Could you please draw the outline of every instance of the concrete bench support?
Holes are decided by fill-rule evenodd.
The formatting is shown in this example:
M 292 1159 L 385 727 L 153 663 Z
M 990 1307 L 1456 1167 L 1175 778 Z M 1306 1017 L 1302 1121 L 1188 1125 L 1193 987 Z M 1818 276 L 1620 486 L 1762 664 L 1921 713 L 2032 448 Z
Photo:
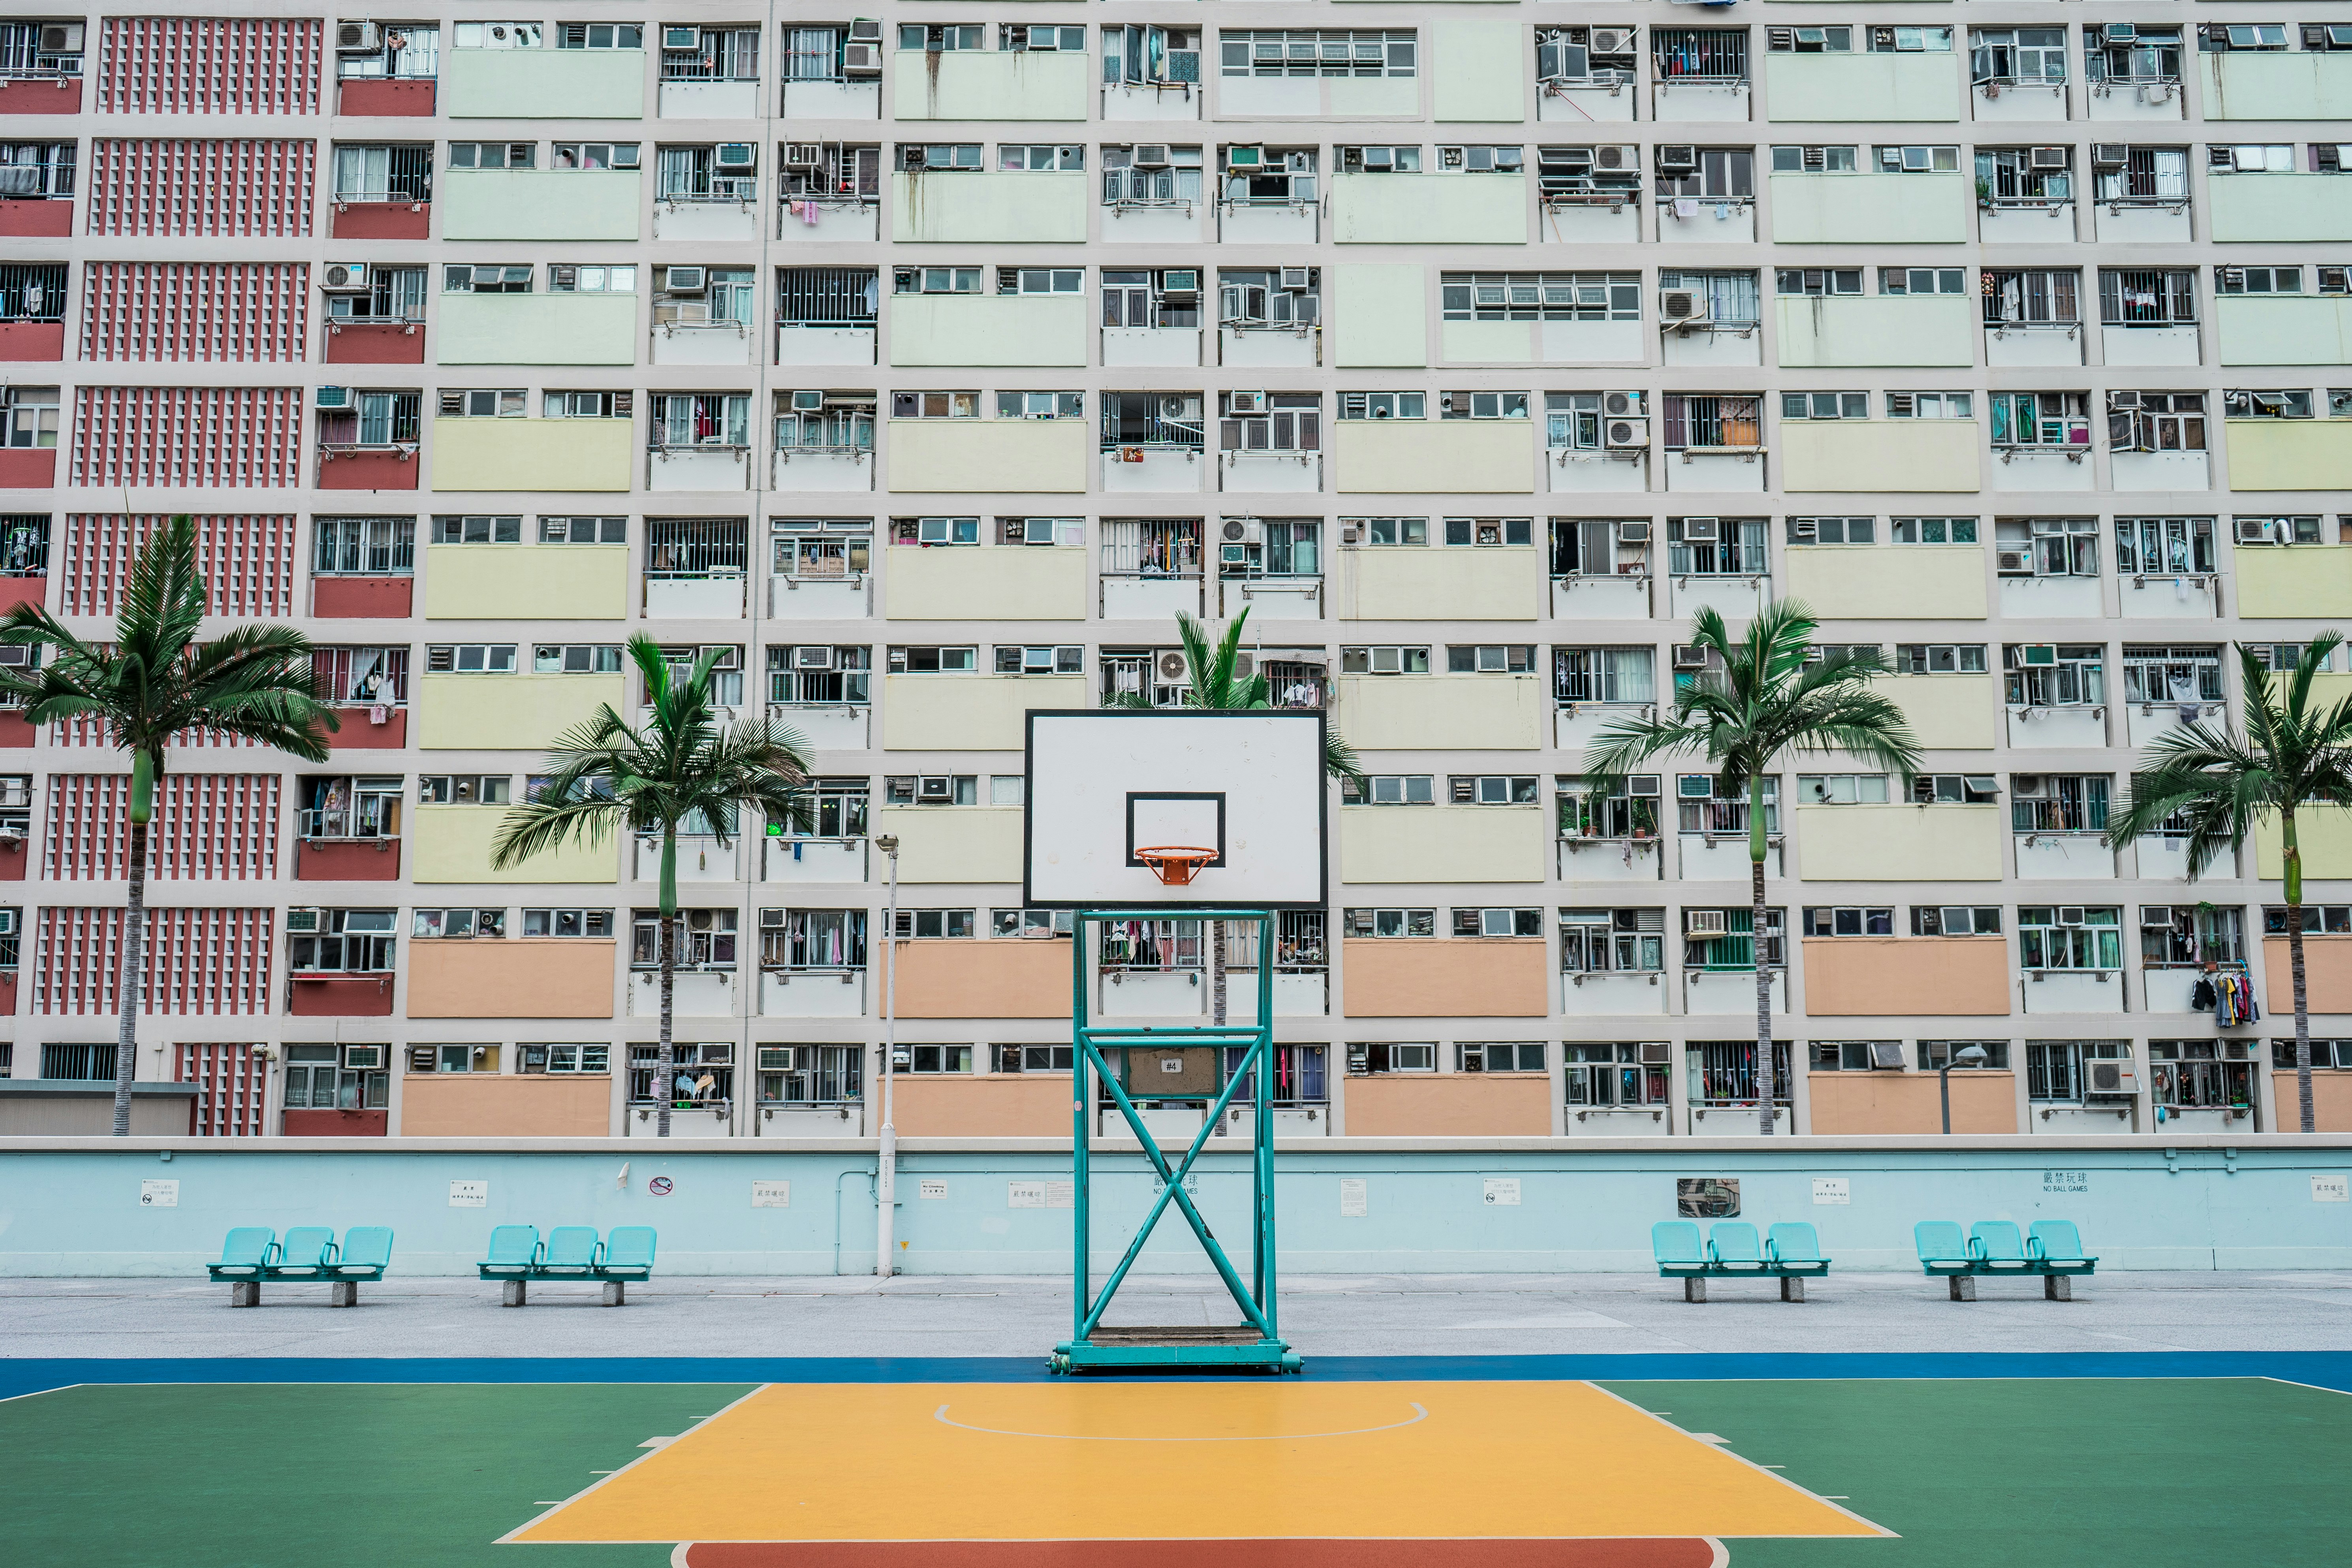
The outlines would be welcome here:
M 335 1280 L 330 1282 L 329 1306 L 337 1308 L 354 1307 L 358 1304 L 358 1280 Z
M 520 1309 L 527 1304 L 527 1281 L 519 1278 L 510 1278 L 501 1281 L 501 1306 Z
M 231 1281 L 231 1297 L 230 1305 L 234 1308 L 252 1308 L 260 1305 L 260 1282 L 257 1280 Z
M 2061 1301 L 2072 1301 L 2072 1277 L 2062 1275 L 2047 1275 L 2043 1280 L 2045 1300 Z
M 619 1307 L 625 1304 L 625 1282 L 618 1279 L 608 1279 L 603 1282 L 602 1304 L 608 1307 Z
M 1805 1287 L 1803 1279 L 1792 1276 L 1783 1276 L 1780 1279 L 1780 1300 L 1785 1302 L 1802 1303 L 1805 1300 Z
M 1977 1300 L 1976 1279 L 1973 1276 L 1955 1275 L 1948 1278 L 1950 1300 L 1958 1301 L 1973 1301 Z
M 1684 1281 L 1685 1302 L 1703 1304 L 1706 1301 L 1706 1282 L 1702 1277 L 1686 1277 Z

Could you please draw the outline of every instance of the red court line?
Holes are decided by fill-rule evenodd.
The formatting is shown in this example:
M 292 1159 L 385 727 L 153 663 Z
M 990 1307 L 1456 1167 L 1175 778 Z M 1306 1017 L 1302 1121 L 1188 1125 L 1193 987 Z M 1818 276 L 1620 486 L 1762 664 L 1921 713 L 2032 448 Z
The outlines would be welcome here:
M 681 1558 L 686 1568 L 1710 1568 L 1719 1561 L 1715 1542 L 1699 1537 L 1656 1539 L 1481 1540 L 1329 1540 L 1061 1541 L 813 1542 L 702 1542 L 687 1545 Z

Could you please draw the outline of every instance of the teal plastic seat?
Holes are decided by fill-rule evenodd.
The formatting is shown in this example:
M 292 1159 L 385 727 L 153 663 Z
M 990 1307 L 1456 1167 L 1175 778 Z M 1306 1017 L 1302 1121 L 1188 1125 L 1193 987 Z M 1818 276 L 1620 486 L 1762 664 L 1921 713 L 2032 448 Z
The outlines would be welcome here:
M 601 1279 L 642 1281 L 649 1279 L 655 1258 L 656 1234 L 653 1226 L 617 1226 L 610 1233 L 597 1275 Z
M 355 1226 L 348 1230 L 339 1253 L 327 1270 L 329 1278 L 348 1280 L 381 1280 L 390 1260 L 394 1232 L 388 1227 Z
M 549 1233 L 546 1245 L 533 1275 L 539 1278 L 594 1278 L 602 1259 L 603 1248 L 593 1226 L 557 1226 Z
M 1758 1231 L 1753 1224 L 1744 1221 L 1718 1221 L 1711 1227 L 1707 1253 L 1719 1272 L 1761 1272 L 1765 1266 Z
M 214 1282 L 259 1280 L 275 1259 L 278 1251 L 274 1230 L 267 1227 L 233 1227 L 226 1237 L 221 1261 L 205 1266 Z
M 1704 1275 L 1707 1270 L 1707 1260 L 1699 1226 L 1688 1220 L 1657 1222 L 1653 1227 L 1654 1255 L 1662 1277 L 1671 1278 Z
M 1969 1249 L 1981 1273 L 2020 1273 L 2031 1271 L 2020 1226 L 2011 1221 L 1983 1221 L 1973 1225 L 1969 1238 Z
M 525 1279 L 530 1276 L 539 1261 L 541 1244 L 535 1227 L 528 1226 L 502 1226 L 494 1227 L 490 1239 L 488 1258 L 478 1265 L 480 1279 Z
M 267 1277 L 275 1279 L 297 1279 L 324 1278 L 335 1254 L 334 1234 L 331 1227 L 291 1227 L 286 1234 L 277 1260 L 267 1269 Z
M 1924 1272 L 1930 1276 L 1948 1276 L 1976 1272 L 1976 1262 L 1960 1225 L 1951 1221 L 1927 1221 L 1915 1224 L 1915 1241 Z
M 2097 1259 L 2084 1252 L 2075 1223 L 2063 1220 L 2033 1221 L 2026 1243 L 2028 1259 L 2037 1271 L 2047 1274 L 2092 1274 Z
M 1781 1222 L 1770 1226 L 1765 1249 L 1774 1272 L 1785 1275 L 1827 1275 L 1831 1260 L 1822 1256 L 1815 1226 L 1806 1222 Z

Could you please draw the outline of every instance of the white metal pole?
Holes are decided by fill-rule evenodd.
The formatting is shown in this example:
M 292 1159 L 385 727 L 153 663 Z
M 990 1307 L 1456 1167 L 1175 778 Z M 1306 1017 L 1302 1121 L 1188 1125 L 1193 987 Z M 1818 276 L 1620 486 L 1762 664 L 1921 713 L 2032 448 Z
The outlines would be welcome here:
M 897 1136 L 892 1118 L 896 1047 L 895 1024 L 897 879 L 899 846 L 896 836 L 878 837 L 874 843 L 888 858 L 887 908 L 883 941 L 886 965 L 884 1007 L 885 1037 L 881 1068 L 882 1083 L 877 1186 L 877 1277 L 887 1279 L 894 1273 Z

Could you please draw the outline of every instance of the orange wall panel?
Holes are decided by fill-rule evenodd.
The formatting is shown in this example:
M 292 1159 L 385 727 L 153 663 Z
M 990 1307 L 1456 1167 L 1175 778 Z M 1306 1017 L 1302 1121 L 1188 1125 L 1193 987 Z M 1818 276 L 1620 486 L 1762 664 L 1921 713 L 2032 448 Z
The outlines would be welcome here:
M 1000 941 L 897 941 L 897 1015 L 903 1018 L 1069 1018 L 1072 992 L 1072 952 L 1069 940 Z
M 1552 1131 L 1549 1075 L 1406 1074 L 1346 1078 L 1342 1090 L 1345 1132 L 1350 1136 L 1549 1136 Z
M 608 1018 L 614 1016 L 615 942 L 609 940 L 528 939 L 421 941 L 409 943 L 408 1016 L 414 1018 Z
M 2011 963 L 2005 937 L 1940 938 L 1849 937 L 1805 940 L 1801 942 L 1805 1012 L 1813 1016 L 2006 1016 L 2011 1013 Z
M 2307 1005 L 2312 1014 L 2352 1014 L 2352 936 L 2305 934 Z M 2290 944 L 2286 936 L 2265 937 L 2263 943 L 2268 1005 L 2271 1011 L 2283 1016 L 2292 1035 L 2293 1000 Z
M 1940 1134 L 1942 1129 L 1937 1074 L 1886 1071 L 1815 1073 L 1809 1075 L 1810 1132 L 1822 1135 Z M 1960 1069 L 1950 1074 L 1953 1134 L 2013 1134 L 2018 1132 L 2014 1073 L 1988 1069 Z
M 1343 942 L 1345 1016 L 1354 1017 L 1544 1017 L 1549 1012 L 1548 946 L 1542 938 L 1392 940 L 1349 939 Z
M 2352 1132 L 2352 1073 L 2320 1069 L 2313 1073 L 2315 1127 L 2316 1132 Z M 2300 1115 L 2296 1073 L 2291 1070 L 2273 1073 L 2278 1124 L 2270 1131 L 2300 1131 Z M 2290 1015 L 2286 1026 L 2291 1032 L 2292 1021 Z
M 612 1134 L 612 1079 L 607 1075 L 513 1075 L 451 1073 L 404 1076 L 401 1087 L 402 1135 L 411 1137 L 604 1137 Z
M 1067 1137 L 1071 1131 L 1071 1077 L 1061 1074 L 1038 1073 L 994 1076 L 898 1074 L 896 1079 L 894 1124 L 901 1136 L 961 1137 Z

